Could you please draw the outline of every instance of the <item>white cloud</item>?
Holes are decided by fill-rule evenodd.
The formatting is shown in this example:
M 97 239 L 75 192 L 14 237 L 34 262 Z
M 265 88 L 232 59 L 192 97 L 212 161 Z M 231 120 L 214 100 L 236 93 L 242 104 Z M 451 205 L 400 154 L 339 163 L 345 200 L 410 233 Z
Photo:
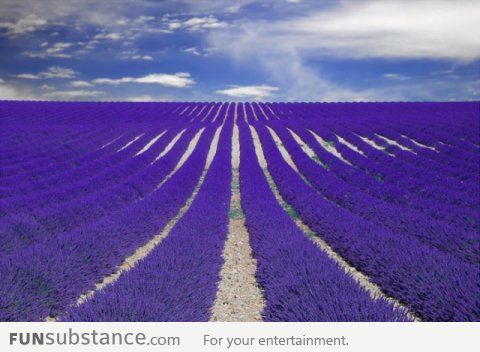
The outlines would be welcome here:
M 250 86 L 233 86 L 229 88 L 221 90 L 217 90 L 216 93 L 226 95 L 231 97 L 240 98 L 252 98 L 256 100 L 264 99 L 273 95 L 273 93 L 279 90 L 279 88 L 267 85 L 252 85 Z
M 27 73 L 23 73 L 21 74 L 17 74 L 16 76 L 17 78 L 26 79 L 32 79 L 32 80 L 36 79 L 40 79 L 41 77 L 39 75 Z
M 183 49 L 183 52 L 194 55 L 199 56 L 201 56 L 201 53 L 199 52 L 197 47 L 191 47 L 189 48 Z
M 130 83 L 134 82 L 135 78 L 129 77 L 123 77 L 125 78 L 115 79 L 104 78 L 100 78 L 93 80 L 94 85 L 95 84 L 99 84 L 116 85 L 124 83 Z
M 426 0 L 410 1 L 392 0 L 386 1 L 374 0 L 364 1 L 341 1 L 339 5 L 322 10 L 312 11 L 308 14 L 290 19 L 275 20 L 271 22 L 247 21 L 239 28 L 212 34 L 227 46 L 224 50 L 236 50 L 236 56 L 255 51 L 274 50 L 278 52 L 318 57 L 331 55 L 335 56 L 355 58 L 375 57 L 384 58 L 431 58 L 469 61 L 480 58 L 480 22 L 477 17 L 480 12 L 480 2 L 473 0 L 448 1 L 444 0 Z
M 148 55 L 135 55 L 130 58 L 134 60 L 139 60 L 152 61 L 153 59 L 153 57 Z
M 103 40 L 101 39 L 107 40 L 111 40 L 116 41 L 120 39 L 121 39 L 121 35 L 118 33 L 112 32 L 114 33 L 100 33 L 94 36 L 93 40 Z
M 200 56 L 207 57 L 214 53 L 218 51 L 218 48 L 211 47 L 203 48 L 194 47 L 190 47 L 188 48 L 182 49 L 182 51 L 188 54 L 196 56 Z
M 103 78 L 94 79 L 93 83 L 97 84 L 101 84 L 116 85 L 126 83 L 136 83 L 155 84 L 159 84 L 164 86 L 180 88 L 186 88 L 191 86 L 196 83 L 191 77 L 189 73 L 183 72 L 172 74 L 151 74 L 144 76 L 136 78 L 132 77 L 125 77 L 117 79 Z
M 142 23 L 149 22 L 155 20 L 155 17 L 153 16 L 140 16 L 134 20 L 136 21 L 134 22 Z
M 58 42 L 43 51 L 39 52 L 31 52 L 27 51 L 23 53 L 26 55 L 30 57 L 41 58 L 53 57 L 58 58 L 69 58 L 72 56 L 69 54 L 64 53 L 64 50 L 72 46 L 73 44 L 72 43 L 62 42 Z M 48 42 L 44 42 L 39 46 L 44 47 L 48 46 Z
M 0 84 L 4 84 L 6 82 L 4 80 L 0 78 Z
M 135 82 L 140 83 L 151 83 L 160 84 L 166 86 L 181 88 L 188 87 L 194 84 L 195 82 L 191 77 L 189 73 L 183 72 L 172 74 L 150 74 L 146 76 L 135 79 Z
M 73 78 L 77 72 L 69 68 L 65 68 L 57 66 L 52 66 L 45 71 L 37 74 L 25 73 L 17 74 L 16 77 L 23 79 L 43 79 L 58 78 L 62 79 Z
M 72 78 L 76 75 L 75 71 L 69 68 L 65 68 L 57 66 L 52 66 L 46 71 L 39 74 L 42 78 L 59 78 L 63 79 Z
M 49 54 L 56 54 L 62 52 L 66 49 L 72 46 L 72 43 L 63 42 L 60 42 L 56 43 L 51 47 L 46 50 L 46 53 Z
M 197 31 L 209 29 L 215 29 L 224 28 L 228 27 L 228 24 L 211 15 L 212 16 L 200 17 L 193 17 L 183 21 L 174 19 L 170 19 L 169 17 L 163 18 L 166 22 L 168 30 L 173 31 L 179 29 L 185 29 L 189 31 Z
M 401 81 L 410 79 L 406 76 L 401 74 L 395 73 L 387 73 L 383 74 L 383 77 L 387 79 L 394 80 L 398 80 Z
M 69 83 L 69 86 L 77 88 L 87 87 L 91 87 L 92 85 L 92 84 L 86 81 L 73 81 Z
M 43 84 L 43 85 L 39 87 L 43 90 L 52 90 L 56 89 L 52 86 L 46 84 Z
M 100 96 L 104 94 L 105 93 L 101 91 L 79 90 L 72 90 L 68 91 L 56 91 L 45 94 L 45 97 L 56 99 L 63 99 L 67 100 L 81 98 L 95 98 Z
M 0 28 L 5 29 L 8 36 L 14 36 L 21 35 L 32 32 L 45 27 L 48 22 L 44 19 L 32 14 L 25 17 L 20 18 L 15 22 L 0 22 Z
M 480 57 L 480 42 L 476 33 L 480 32 L 480 21 L 475 20 L 476 14 L 480 12 L 480 3 L 468 0 L 448 1 L 443 0 L 437 1 L 430 0 L 406 1 L 395 0 L 383 1 L 373 0 L 351 1 L 347 0 L 321 10 L 310 11 L 307 15 L 270 21 L 258 21 L 244 20 L 225 30 L 209 32 L 207 37 L 210 45 L 219 49 L 220 53 L 239 63 L 251 65 L 261 65 L 268 81 L 283 89 L 276 96 L 283 100 L 310 101 L 341 101 L 396 100 L 411 96 L 408 92 L 414 82 L 410 79 L 406 81 L 410 84 L 409 88 L 389 89 L 380 88 L 368 89 L 345 88 L 324 78 L 320 67 L 309 64 L 310 59 L 332 56 L 346 59 L 367 57 L 384 58 L 423 58 L 448 59 L 459 62 Z M 401 84 L 401 80 L 397 79 L 395 84 Z

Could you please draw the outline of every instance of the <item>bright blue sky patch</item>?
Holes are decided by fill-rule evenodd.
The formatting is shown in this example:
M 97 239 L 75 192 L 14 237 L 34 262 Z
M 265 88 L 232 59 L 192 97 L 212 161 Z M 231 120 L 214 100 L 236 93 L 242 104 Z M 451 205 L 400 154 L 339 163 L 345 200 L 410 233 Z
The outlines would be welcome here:
M 165 101 L 170 100 L 195 101 L 204 100 L 335 101 L 450 100 L 479 100 L 480 73 L 479 2 L 474 0 L 424 0 L 412 1 L 390 0 L 325 0 L 205 1 L 201 0 L 165 1 L 142 0 L 138 1 L 89 0 L 79 1 L 49 0 L 3 0 L 0 15 L 0 99 Z

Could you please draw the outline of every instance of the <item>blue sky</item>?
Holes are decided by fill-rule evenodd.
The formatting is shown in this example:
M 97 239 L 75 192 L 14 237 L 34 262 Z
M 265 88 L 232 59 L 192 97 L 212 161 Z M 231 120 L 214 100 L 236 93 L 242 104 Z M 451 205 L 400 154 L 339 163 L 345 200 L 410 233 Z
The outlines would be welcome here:
M 0 15 L 0 99 L 172 101 L 229 101 L 233 100 L 314 101 L 480 100 L 480 2 L 473 0 L 336 0 L 195 1 L 111 0 L 2 0 Z

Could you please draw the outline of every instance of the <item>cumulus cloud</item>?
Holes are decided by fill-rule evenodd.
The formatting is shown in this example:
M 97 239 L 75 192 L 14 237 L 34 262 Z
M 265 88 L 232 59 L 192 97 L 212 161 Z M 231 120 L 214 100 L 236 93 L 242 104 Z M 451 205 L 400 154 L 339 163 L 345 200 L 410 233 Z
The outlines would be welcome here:
M 358 88 L 344 87 L 324 77 L 320 65 L 311 65 L 311 59 L 319 59 L 327 57 L 339 57 L 343 59 L 371 58 L 436 59 L 445 59 L 457 62 L 463 62 L 480 58 L 480 42 L 476 33 L 480 32 L 480 23 L 475 17 L 480 11 L 480 2 L 468 0 L 449 1 L 443 0 L 438 1 L 428 0 L 408 1 L 392 0 L 388 1 L 370 0 L 353 1 L 345 0 L 328 7 L 314 9 L 305 14 L 275 19 L 271 21 L 241 20 L 233 26 L 221 31 L 208 32 L 208 41 L 210 45 L 219 48 L 221 54 L 239 63 L 261 66 L 269 81 L 282 88 L 279 98 L 287 100 L 334 101 L 396 100 L 410 96 L 408 89 Z M 385 76 L 386 80 L 398 83 L 403 82 L 400 76 Z M 409 90 L 414 82 L 410 79 L 404 81 L 410 85 Z
M 45 79 L 58 78 L 63 79 L 72 78 L 78 73 L 70 68 L 65 68 L 57 66 L 53 66 L 44 71 L 37 74 L 27 73 L 16 74 L 17 78 L 34 80 L 39 79 Z
M 211 15 L 204 17 L 194 17 L 184 20 L 172 19 L 168 17 L 165 17 L 164 20 L 166 23 L 168 30 L 173 31 L 180 29 L 185 29 L 189 31 L 199 31 L 208 29 L 212 29 L 225 28 L 229 26 L 225 21 L 220 21 L 216 16 Z
M 218 49 L 213 47 L 202 48 L 194 47 L 188 47 L 190 48 L 186 48 L 182 49 L 182 51 L 190 55 L 207 57 L 214 53 L 218 51 Z
M 139 60 L 152 61 L 153 59 L 153 57 L 149 55 L 134 55 L 130 58 L 133 60 Z
M 92 84 L 86 81 L 73 81 L 69 83 L 69 86 L 77 88 L 87 87 L 91 87 L 92 85 Z
M 14 36 L 26 34 L 37 30 L 43 28 L 47 25 L 47 21 L 43 18 L 38 17 L 33 14 L 25 17 L 20 18 L 14 22 L 0 22 L 0 29 L 3 29 L 8 36 Z
M 198 49 L 197 47 L 191 47 L 183 49 L 183 52 L 187 53 L 192 55 L 201 56 L 201 54 Z
M 251 98 L 257 100 L 265 99 L 272 96 L 274 92 L 278 91 L 280 88 L 267 85 L 261 85 L 239 86 L 236 85 L 222 90 L 217 90 L 216 93 L 225 95 L 236 98 Z
M 116 41 L 121 39 L 121 35 L 118 33 L 112 32 L 114 33 L 100 33 L 94 36 L 93 40 L 111 40 Z
M 36 79 L 40 79 L 41 77 L 39 75 L 35 74 L 25 73 L 21 73 L 16 75 L 17 78 L 26 79 L 32 79 L 32 80 Z
M 165 74 L 157 73 L 135 78 L 136 77 L 123 77 L 118 79 L 102 78 L 95 79 L 92 83 L 98 84 L 117 85 L 127 83 L 136 83 L 153 84 L 157 84 L 169 87 L 186 88 L 191 86 L 196 83 L 191 77 L 190 73 L 183 72 L 179 72 L 174 74 Z
M 29 52 L 31 51 L 24 52 L 24 54 L 30 57 L 43 58 L 51 57 L 60 58 L 69 58 L 72 56 L 71 55 L 64 52 L 65 50 L 73 45 L 72 43 L 62 42 L 58 42 L 51 46 L 51 47 L 39 52 Z M 45 42 L 40 45 L 40 47 L 44 48 L 49 45 L 47 44 L 49 43 Z
M 384 1 L 376 0 L 364 1 L 345 1 L 336 6 L 322 10 L 312 11 L 308 14 L 294 18 L 277 20 L 270 22 L 258 22 L 246 21 L 241 28 L 214 34 L 216 46 L 235 51 L 235 55 L 243 55 L 247 52 L 272 50 L 288 53 L 302 53 L 303 55 L 320 56 L 330 55 L 355 58 L 375 57 L 384 58 L 432 58 L 469 61 L 480 58 L 480 22 L 477 15 L 480 11 L 480 2 L 474 0 L 440 1 L 429 0 L 407 1 L 396 0 Z

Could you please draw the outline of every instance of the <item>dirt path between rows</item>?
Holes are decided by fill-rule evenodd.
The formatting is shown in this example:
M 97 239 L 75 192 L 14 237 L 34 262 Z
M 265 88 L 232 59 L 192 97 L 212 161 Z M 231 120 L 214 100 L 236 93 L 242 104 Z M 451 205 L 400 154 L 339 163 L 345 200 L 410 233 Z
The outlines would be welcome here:
M 294 210 L 281 196 L 276 185 L 267 168 L 267 162 L 256 130 L 250 125 L 255 147 L 257 157 L 272 191 L 280 204 L 291 217 L 299 228 L 323 251 L 342 268 L 344 272 L 353 278 L 358 284 L 362 288 L 367 291 L 374 300 L 383 298 L 389 302 L 397 309 L 404 311 L 408 317 L 415 321 L 421 321 L 419 317 L 412 311 L 395 298 L 389 296 L 382 291 L 380 287 L 372 282 L 369 277 L 349 264 L 346 260 L 332 249 L 330 245 L 317 234 L 297 216 L 291 216 L 296 213 Z M 286 158 L 285 160 L 289 165 L 294 162 L 289 157 L 290 163 Z M 303 149 L 302 144 L 306 145 L 302 142 L 299 146 Z
M 224 321 L 235 322 L 262 321 L 261 313 L 265 304 L 261 288 L 256 281 L 255 275 L 257 266 L 249 242 L 249 234 L 245 224 L 245 216 L 241 207 L 241 196 L 239 186 L 239 174 L 240 152 L 238 128 L 236 122 L 238 105 L 235 105 L 235 123 L 232 142 L 232 195 L 230 204 L 228 233 L 223 252 L 224 263 L 220 274 L 221 278 L 210 321 Z
M 167 224 L 163 230 L 152 238 L 146 243 L 138 248 L 134 253 L 124 259 L 124 261 L 115 269 L 113 273 L 104 277 L 100 282 L 96 283 L 95 288 L 85 293 L 80 295 L 76 301 L 75 305 L 80 306 L 95 295 L 99 291 L 116 282 L 122 274 L 133 268 L 136 264 L 150 254 L 156 246 L 160 244 L 168 235 L 178 221 L 190 207 L 198 192 L 203 182 L 216 153 L 220 134 L 223 125 L 217 129 L 217 130 L 211 143 L 206 162 L 203 172 L 192 194 L 189 198 L 186 203 L 172 219 Z M 195 143 L 191 143 L 192 146 L 187 150 L 173 172 L 176 172 L 190 155 L 195 148 L 198 140 L 194 138 Z M 60 320 L 58 316 L 53 317 L 49 316 L 44 321 L 53 322 Z M 183 157 L 188 154 L 186 158 Z M 173 174 L 168 175 L 172 176 Z

